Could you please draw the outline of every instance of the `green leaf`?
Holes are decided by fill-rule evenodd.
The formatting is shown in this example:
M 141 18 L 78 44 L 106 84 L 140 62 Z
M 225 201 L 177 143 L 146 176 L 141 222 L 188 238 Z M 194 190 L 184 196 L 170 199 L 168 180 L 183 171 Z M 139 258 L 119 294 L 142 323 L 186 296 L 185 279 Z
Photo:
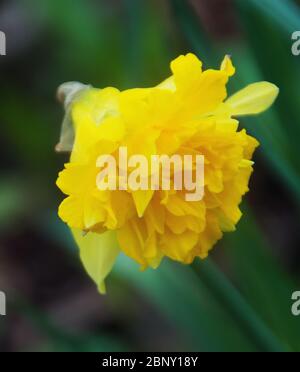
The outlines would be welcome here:
M 291 298 L 292 293 L 298 288 L 297 284 L 293 282 L 280 266 L 279 262 L 272 257 L 271 250 L 265 238 L 257 226 L 251 213 L 248 208 L 235 233 L 226 235 L 224 243 L 226 249 L 226 253 L 230 260 L 235 278 L 243 294 L 247 299 L 251 305 L 279 339 L 290 349 L 296 351 L 300 351 L 300 324 L 298 319 L 292 315 L 291 310 L 292 303 Z
M 300 30 L 300 11 L 298 6 L 293 1 L 289 0 L 250 0 L 246 1 L 242 0 L 236 0 L 239 6 L 247 8 L 253 8 L 255 11 L 260 12 L 265 16 L 268 17 L 283 30 L 290 34 L 296 30 Z
M 160 267 L 156 270 L 149 269 L 142 273 L 137 268 L 135 264 L 129 259 L 121 255 L 113 272 L 131 283 L 135 287 L 164 314 L 183 335 L 183 340 L 186 340 L 189 350 L 200 351 L 251 351 L 260 350 L 262 345 L 253 340 L 237 320 L 231 309 L 224 305 L 220 296 L 210 289 L 210 284 L 206 281 L 200 280 L 194 270 L 190 267 L 165 260 Z M 267 346 L 265 344 L 265 349 L 279 349 L 281 344 L 274 341 L 274 344 Z M 222 277 L 222 280 L 227 280 Z

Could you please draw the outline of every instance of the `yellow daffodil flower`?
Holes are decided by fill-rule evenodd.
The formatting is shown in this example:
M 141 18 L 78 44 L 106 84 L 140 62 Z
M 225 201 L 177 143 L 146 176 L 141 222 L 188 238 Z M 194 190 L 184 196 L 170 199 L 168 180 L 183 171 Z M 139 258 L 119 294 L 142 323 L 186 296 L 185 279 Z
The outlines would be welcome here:
M 239 208 L 242 197 L 248 190 L 249 178 L 253 170 L 252 154 L 259 143 L 243 129 L 239 131 L 236 116 L 259 114 L 268 108 L 275 100 L 279 90 L 275 85 L 265 82 L 252 84 L 227 99 L 226 83 L 236 71 L 227 55 L 218 70 L 203 70 L 201 61 L 193 54 L 181 55 L 171 63 L 172 76 L 153 88 L 133 89 L 122 91 L 112 87 L 97 89 L 77 83 L 64 83 L 59 90 L 59 97 L 64 100 L 66 111 L 60 142 L 56 148 L 60 151 L 71 151 L 70 161 L 59 174 L 57 185 L 66 196 L 59 208 L 59 216 L 69 226 L 80 249 L 80 256 L 87 271 L 94 280 L 101 292 L 105 292 L 104 280 L 111 270 L 118 255 L 122 252 L 133 259 L 144 269 L 148 267 L 157 268 L 164 257 L 187 264 L 191 263 L 196 257 L 205 258 L 224 232 L 234 231 L 242 214 Z M 95 179 L 99 170 L 96 166 L 97 157 L 102 154 L 116 154 L 120 146 L 126 146 L 129 154 L 141 154 L 148 158 L 154 154 L 202 154 L 205 160 L 204 198 L 198 201 L 185 201 L 184 190 L 98 190 Z

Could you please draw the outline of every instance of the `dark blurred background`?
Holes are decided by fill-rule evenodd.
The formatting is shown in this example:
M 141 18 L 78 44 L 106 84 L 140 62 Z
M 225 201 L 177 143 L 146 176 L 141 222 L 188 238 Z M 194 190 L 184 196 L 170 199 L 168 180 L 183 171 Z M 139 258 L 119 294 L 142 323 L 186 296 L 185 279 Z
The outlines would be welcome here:
M 112 0 L 9 0 L 0 2 L 0 30 L 6 33 L 7 55 L 0 57 L 0 288 L 7 295 L 7 315 L 0 318 L 0 351 L 103 351 L 126 350 L 162 351 L 262 351 L 271 349 L 300 350 L 300 320 L 291 314 L 291 294 L 300 288 L 300 231 L 299 227 L 300 177 L 299 143 L 300 137 L 300 58 L 292 55 L 291 33 L 300 29 L 300 8 L 298 2 L 290 0 Z M 54 183 L 68 156 L 54 153 L 64 112 L 55 99 L 56 88 L 63 82 L 76 80 L 99 87 L 115 86 L 121 89 L 155 84 L 169 75 L 169 62 L 178 55 L 191 51 L 196 53 L 207 66 L 217 67 L 225 54 L 231 54 L 238 71 L 229 86 L 229 91 L 233 92 L 251 82 L 267 80 L 277 84 L 282 91 L 274 107 L 260 117 L 241 120 L 241 125 L 260 140 L 261 146 L 255 158 L 256 164 L 250 191 L 243 206 L 244 215 L 236 233 L 229 234 L 219 244 L 208 261 L 189 267 L 166 262 L 156 271 L 140 272 L 134 264 L 121 257 L 107 283 L 108 294 L 101 297 L 81 265 L 76 248 L 67 229 L 57 216 L 57 207 L 63 197 Z

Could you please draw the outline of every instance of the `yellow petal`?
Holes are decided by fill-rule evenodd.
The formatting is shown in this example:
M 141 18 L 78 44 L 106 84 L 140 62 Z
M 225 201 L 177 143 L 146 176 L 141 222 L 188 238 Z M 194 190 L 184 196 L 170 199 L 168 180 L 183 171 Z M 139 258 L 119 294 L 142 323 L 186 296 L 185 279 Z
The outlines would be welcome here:
M 105 119 L 101 125 L 98 131 L 98 138 L 101 139 L 109 141 L 116 142 L 121 141 L 125 133 L 125 128 L 124 124 L 120 118 L 116 117 L 110 117 L 106 119 Z
M 165 255 L 171 258 L 171 259 L 185 263 L 187 263 L 187 258 L 190 252 L 195 246 L 197 242 L 198 238 L 198 234 L 191 231 L 186 231 L 181 234 L 174 234 L 168 230 L 161 237 L 161 247 Z
M 87 126 L 96 127 L 100 125 L 105 119 L 119 116 L 118 105 L 118 98 L 119 92 L 117 89 L 109 87 L 104 89 L 98 89 L 78 83 L 64 83 L 59 89 L 59 94 L 62 95 L 61 99 L 65 101 L 66 112 L 62 126 L 59 144 L 55 147 L 57 151 L 72 151 L 75 139 L 75 135 L 78 129 L 82 126 L 86 128 Z M 94 139 L 96 137 L 91 135 L 90 138 Z
M 275 85 L 268 82 L 260 82 L 249 85 L 232 96 L 226 101 L 226 105 L 230 107 L 231 115 L 236 116 L 249 115 L 254 114 L 258 114 L 268 109 L 273 103 L 277 97 L 279 93 L 279 88 Z
M 76 163 L 67 163 L 64 170 L 60 172 L 57 180 L 56 184 L 64 194 L 70 195 L 73 194 L 83 194 L 93 187 L 95 182 L 96 173 L 93 168 L 87 165 Z
M 152 231 L 153 230 L 159 233 L 159 234 L 163 234 L 164 232 L 165 216 L 165 208 L 161 205 L 159 197 L 155 197 L 155 193 L 154 196 L 151 201 L 146 211 L 144 216 L 146 224 L 148 231 Z
M 132 192 L 133 199 L 136 207 L 137 211 L 139 217 L 142 217 L 153 196 L 154 192 L 153 190 L 137 190 Z
M 203 72 L 199 78 L 189 81 L 189 86 L 187 80 L 185 90 L 178 88 L 176 95 L 182 100 L 183 104 L 181 109 L 177 116 L 186 120 L 208 113 L 216 109 L 224 100 L 227 96 L 226 84 L 227 84 L 229 76 L 223 71 L 210 69 Z
M 125 254 L 138 262 L 142 266 L 146 266 L 147 262 L 143 254 L 146 238 L 145 229 L 142 219 L 137 220 L 133 220 L 129 221 L 117 231 L 117 235 L 119 244 L 122 250 Z
M 193 53 L 189 53 L 186 55 L 181 55 L 171 62 L 171 69 L 174 75 L 174 79 L 175 81 L 176 87 L 184 91 L 188 91 L 193 84 L 193 82 L 197 81 L 201 76 L 202 70 L 202 63 Z
M 67 223 L 69 227 L 73 227 L 84 230 L 84 214 L 83 216 L 84 210 L 84 199 L 79 195 L 73 195 L 64 199 L 60 205 L 58 210 L 58 214 L 61 219 L 66 223 Z
M 227 96 L 226 85 L 231 72 L 230 66 L 231 67 L 229 58 L 225 59 L 224 66 L 228 70 L 212 70 L 210 69 L 202 72 L 202 62 L 194 55 L 190 53 L 189 54 L 180 56 L 171 62 L 171 69 L 174 75 L 174 80 L 176 87 L 175 93 L 180 103 L 178 109 L 177 118 L 185 119 L 204 114 L 216 109 Z
M 176 87 L 175 83 L 174 78 L 175 77 L 171 76 L 165 80 L 158 85 L 157 84 L 157 88 L 159 88 L 165 90 L 169 90 L 173 92 L 176 90 Z
M 156 123 L 154 124 L 162 123 L 169 118 L 172 113 L 174 113 L 175 105 L 173 92 L 163 85 L 155 88 L 145 88 L 131 89 L 121 92 L 120 97 L 120 110 L 126 126 L 129 131 L 138 129 L 139 128 L 144 131 L 148 123 Z
M 106 211 L 102 203 L 96 198 L 92 196 L 88 195 L 85 199 L 84 210 L 84 225 L 86 229 L 90 229 L 106 220 Z
M 149 114 L 147 98 L 151 89 L 149 88 L 137 88 L 135 89 L 129 89 L 121 92 L 120 97 L 120 110 L 124 119 L 126 125 L 130 130 L 135 129 L 140 127 L 149 120 Z
M 226 72 L 226 74 L 230 77 L 234 75 L 235 73 L 235 69 L 232 63 L 231 59 L 229 55 L 226 55 L 223 61 L 222 60 L 221 69 L 222 71 Z
M 213 213 L 208 211 L 206 218 L 207 220 L 206 227 L 199 239 L 199 242 L 196 249 L 195 250 L 194 254 L 198 256 L 202 259 L 204 259 L 208 256 L 208 252 L 212 249 L 216 242 L 222 238 L 222 232 L 218 223 L 217 218 Z M 192 259 L 194 257 L 191 257 L 191 261 Z
M 73 236 L 80 250 L 80 257 L 87 272 L 97 285 L 100 293 L 105 294 L 105 279 L 110 272 L 119 253 L 119 250 L 115 232 L 109 231 L 102 234 L 90 233 L 84 236 L 81 230 L 72 229 Z
M 119 91 L 116 88 L 109 87 L 102 89 L 90 88 L 80 95 L 78 99 L 73 102 L 72 107 L 72 118 L 74 123 L 75 131 L 79 125 L 83 125 L 90 124 L 98 126 L 106 119 L 111 117 L 115 117 L 119 115 L 118 102 Z

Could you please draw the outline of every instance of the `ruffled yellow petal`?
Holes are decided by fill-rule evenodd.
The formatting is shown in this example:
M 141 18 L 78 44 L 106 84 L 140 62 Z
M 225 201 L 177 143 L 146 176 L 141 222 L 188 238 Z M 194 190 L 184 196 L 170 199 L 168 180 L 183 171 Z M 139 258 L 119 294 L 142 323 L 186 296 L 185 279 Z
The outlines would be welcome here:
M 166 230 L 164 235 L 161 238 L 160 245 L 161 243 L 161 248 L 166 256 L 170 257 L 171 259 L 185 263 L 188 263 L 189 254 L 196 245 L 198 240 L 198 234 L 192 231 L 187 230 L 181 234 L 174 234 L 168 230 Z
M 133 219 L 128 221 L 124 226 L 117 231 L 117 235 L 119 244 L 122 250 L 126 255 L 130 257 L 136 261 L 142 266 L 147 266 L 147 261 L 143 254 L 146 237 L 146 231 L 145 227 L 140 219 Z
M 136 130 L 145 130 L 149 125 L 155 123 L 157 127 L 161 126 L 176 112 L 174 93 L 168 89 L 156 87 L 155 88 L 131 89 L 124 91 L 120 94 L 120 110 L 122 114 L 122 117 L 129 132 Z
M 98 199 L 91 195 L 92 196 L 88 195 L 90 196 L 85 197 L 84 210 L 84 226 L 86 230 L 91 230 L 98 225 L 101 224 L 106 221 L 107 216 L 106 205 L 104 205 Z
M 94 171 L 89 165 L 77 163 L 69 163 L 65 165 L 65 169 L 59 173 L 58 178 L 56 182 L 57 186 L 61 189 L 62 192 L 68 195 L 75 194 L 80 194 L 84 193 L 88 190 L 95 187 L 96 168 Z
M 73 195 L 64 199 L 62 203 L 60 205 L 58 210 L 58 214 L 62 221 L 63 221 L 68 224 L 69 228 L 75 228 L 79 229 L 84 230 L 85 226 L 84 225 L 84 215 L 83 217 L 84 209 L 84 201 L 81 196 Z
M 177 89 L 183 92 L 188 92 L 191 87 L 198 82 L 201 77 L 202 71 L 202 63 L 193 53 L 189 53 L 186 55 L 181 55 L 171 62 L 171 69 L 174 75 L 174 79 L 175 83 Z
M 132 195 L 137 211 L 139 217 L 142 217 L 146 209 L 149 204 L 154 193 L 154 191 L 152 190 L 138 190 L 132 192 Z
M 221 239 L 223 235 L 218 219 L 218 218 L 212 211 L 208 211 L 206 217 L 206 227 L 202 234 L 199 237 L 198 242 L 193 252 L 191 252 L 189 259 L 191 263 L 195 257 L 197 256 L 204 260 L 208 255 L 209 251 L 213 248 L 217 241 Z

